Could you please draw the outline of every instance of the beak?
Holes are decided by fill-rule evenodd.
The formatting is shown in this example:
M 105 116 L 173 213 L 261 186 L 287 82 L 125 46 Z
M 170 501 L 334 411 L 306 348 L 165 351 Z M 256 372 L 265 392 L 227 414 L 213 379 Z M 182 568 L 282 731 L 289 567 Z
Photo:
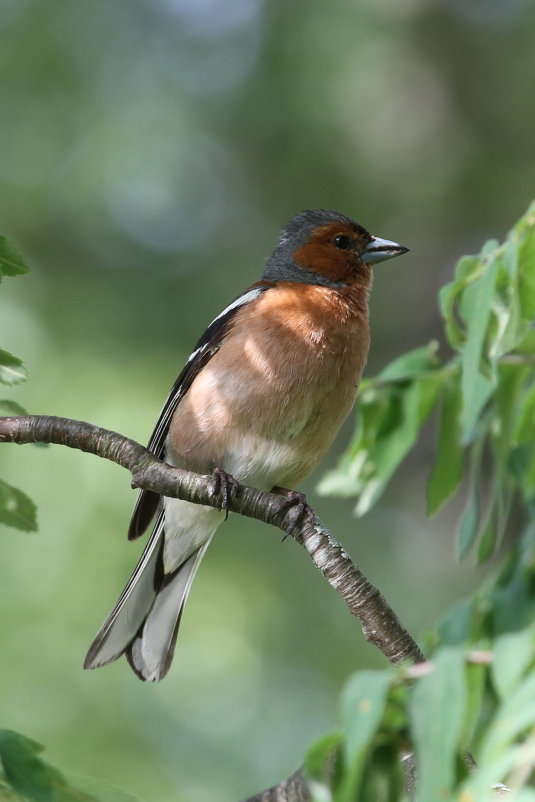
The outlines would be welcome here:
M 387 260 L 396 256 L 401 255 L 409 251 L 407 247 L 401 245 L 395 242 L 373 236 L 371 241 L 366 247 L 362 253 L 362 257 L 364 262 L 371 264 Z

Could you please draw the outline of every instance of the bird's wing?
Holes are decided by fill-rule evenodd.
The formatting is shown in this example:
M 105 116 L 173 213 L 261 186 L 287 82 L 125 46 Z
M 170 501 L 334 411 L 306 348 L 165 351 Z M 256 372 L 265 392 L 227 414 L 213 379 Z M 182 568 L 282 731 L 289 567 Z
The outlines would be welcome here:
M 270 288 L 271 284 L 258 283 L 246 290 L 231 303 L 215 318 L 202 335 L 172 388 L 159 417 L 147 448 L 160 459 L 164 458 L 168 431 L 172 417 L 178 405 L 199 373 L 219 349 L 235 315 L 239 309 L 255 300 L 260 294 Z M 135 539 L 144 533 L 157 511 L 161 497 L 153 491 L 141 490 L 132 514 L 128 532 L 128 539 Z

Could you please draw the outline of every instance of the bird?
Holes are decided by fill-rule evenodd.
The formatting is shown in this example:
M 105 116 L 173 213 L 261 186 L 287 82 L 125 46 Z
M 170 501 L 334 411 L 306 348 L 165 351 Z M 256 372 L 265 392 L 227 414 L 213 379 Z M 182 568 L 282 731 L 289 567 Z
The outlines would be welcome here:
M 305 498 L 294 489 L 321 461 L 353 406 L 370 346 L 368 299 L 371 288 L 373 265 L 409 251 L 395 242 L 371 235 L 363 226 L 338 211 L 319 209 L 297 212 L 284 227 L 259 281 L 243 291 L 213 320 L 201 336 L 171 390 L 149 442 L 147 449 L 173 466 L 203 474 L 212 473 L 217 490 L 227 490 L 229 481 L 286 494 L 292 504 Z M 229 511 L 160 496 L 151 490 L 141 490 L 130 521 L 128 539 L 137 539 L 154 523 L 151 536 L 131 577 L 89 649 L 83 667 L 93 670 L 124 655 L 140 680 L 159 681 L 166 675 L 172 662 L 180 619 L 195 575 L 212 538 Z

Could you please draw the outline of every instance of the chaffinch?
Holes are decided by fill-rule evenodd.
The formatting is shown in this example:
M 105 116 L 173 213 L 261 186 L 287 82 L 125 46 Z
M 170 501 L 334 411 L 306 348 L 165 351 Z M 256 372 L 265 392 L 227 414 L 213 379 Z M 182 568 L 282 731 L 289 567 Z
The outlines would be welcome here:
M 372 264 L 407 252 L 407 247 L 370 235 L 362 226 L 335 210 L 300 211 L 283 229 L 277 247 L 268 260 L 261 280 L 240 294 L 212 322 L 201 337 L 170 392 L 147 448 L 174 466 L 204 474 L 215 470 L 219 478 L 231 476 L 241 483 L 263 490 L 292 488 L 304 479 L 322 459 L 353 405 L 369 349 L 368 296 L 372 282 Z M 214 533 L 226 515 L 224 511 L 141 490 L 129 527 L 129 539 L 140 537 L 155 517 L 152 535 L 129 582 L 87 653 L 85 668 L 97 668 L 124 654 L 140 679 L 158 681 L 166 675 L 172 660 L 179 622 L 194 577 Z

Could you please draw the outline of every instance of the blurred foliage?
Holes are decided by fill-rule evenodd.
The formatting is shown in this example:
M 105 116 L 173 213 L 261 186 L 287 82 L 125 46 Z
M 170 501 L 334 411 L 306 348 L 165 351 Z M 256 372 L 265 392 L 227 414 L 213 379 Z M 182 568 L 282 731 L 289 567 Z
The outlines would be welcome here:
M 0 802 L 17 802 L 17 800 L 28 800 L 28 802 L 97 802 L 136 802 L 136 798 L 118 789 L 95 780 L 70 775 L 66 776 L 48 764 L 39 754 L 44 747 L 32 740 L 10 730 L 0 730 Z
M 299 208 L 328 207 L 350 214 L 374 233 L 410 246 L 410 255 L 377 268 L 371 303 L 373 336 L 368 375 L 375 375 L 396 356 L 442 335 L 434 297 L 460 253 L 474 253 L 491 235 L 500 239 L 534 196 L 533 109 L 535 6 L 532 0 L 370 0 L 296 1 L 263 0 L 0 0 L 0 227 L 31 261 L 32 273 L 21 281 L 3 281 L 0 294 L 0 345 L 23 358 L 33 381 L 10 387 L 9 399 L 30 410 L 90 420 L 145 442 L 168 390 L 202 329 L 240 290 L 257 279 L 281 225 Z M 40 537 L 22 537 L 2 526 L 2 648 L 0 721 L 45 743 L 50 762 L 120 784 L 145 799 L 234 802 L 293 773 L 311 739 L 332 728 L 339 687 L 355 667 L 378 668 L 383 661 L 364 640 L 336 597 L 289 540 L 283 545 L 261 525 L 232 516 L 211 546 L 187 604 L 173 671 L 160 687 L 144 686 L 120 663 L 90 674 L 81 671 L 82 656 L 136 561 L 138 545 L 124 541 L 133 495 L 123 470 L 65 449 L 0 448 L 0 476 L 29 493 L 39 508 Z M 373 509 L 356 523 L 350 500 L 319 497 L 312 491 L 319 474 L 304 488 L 317 511 L 385 593 L 411 631 L 422 632 L 483 578 L 469 561 L 456 565 L 450 537 L 459 513 L 456 498 L 428 525 L 422 500 L 433 452 L 431 423 Z M 483 478 L 491 460 L 481 455 Z M 340 447 L 350 435 L 349 424 L 340 437 Z
M 16 276 L 26 273 L 28 269 L 22 258 L 4 237 L 0 236 L 0 283 L 4 276 Z M 18 384 L 26 379 L 27 375 L 21 360 L 8 352 L 0 349 L 0 382 L 4 384 L 11 385 Z
M 463 257 L 457 264 L 454 280 L 441 288 L 440 299 L 447 341 L 456 354 L 447 361 L 437 355 L 437 342 L 404 354 L 386 367 L 377 377 L 363 381 L 357 405 L 357 430 L 338 467 L 328 473 L 319 485 L 319 492 L 358 496 L 357 513 L 364 514 L 375 503 L 400 463 L 415 443 L 425 422 L 436 407 L 441 408 L 436 458 L 427 487 L 428 512 L 434 513 L 458 488 L 466 471 L 469 476 L 468 503 L 459 525 L 459 553 L 463 557 L 479 538 L 479 560 L 488 560 L 502 540 L 515 496 L 521 496 L 523 510 L 532 510 L 535 491 L 535 202 L 500 246 L 495 240 L 487 242 L 478 256 Z M 491 458 L 493 476 L 490 483 L 482 469 L 482 458 L 488 454 Z
M 0 523 L 27 531 L 35 531 L 37 526 L 35 505 L 25 493 L 0 479 Z M 5 238 L 0 235 L 0 283 L 4 276 L 17 276 L 27 272 L 28 268 L 21 256 Z M 5 351 L 0 348 L 0 383 L 8 385 L 14 385 L 26 380 L 27 376 L 23 363 L 20 359 Z M 15 415 L 26 414 L 25 409 L 15 402 L 8 400 L 0 400 L 0 415 Z

